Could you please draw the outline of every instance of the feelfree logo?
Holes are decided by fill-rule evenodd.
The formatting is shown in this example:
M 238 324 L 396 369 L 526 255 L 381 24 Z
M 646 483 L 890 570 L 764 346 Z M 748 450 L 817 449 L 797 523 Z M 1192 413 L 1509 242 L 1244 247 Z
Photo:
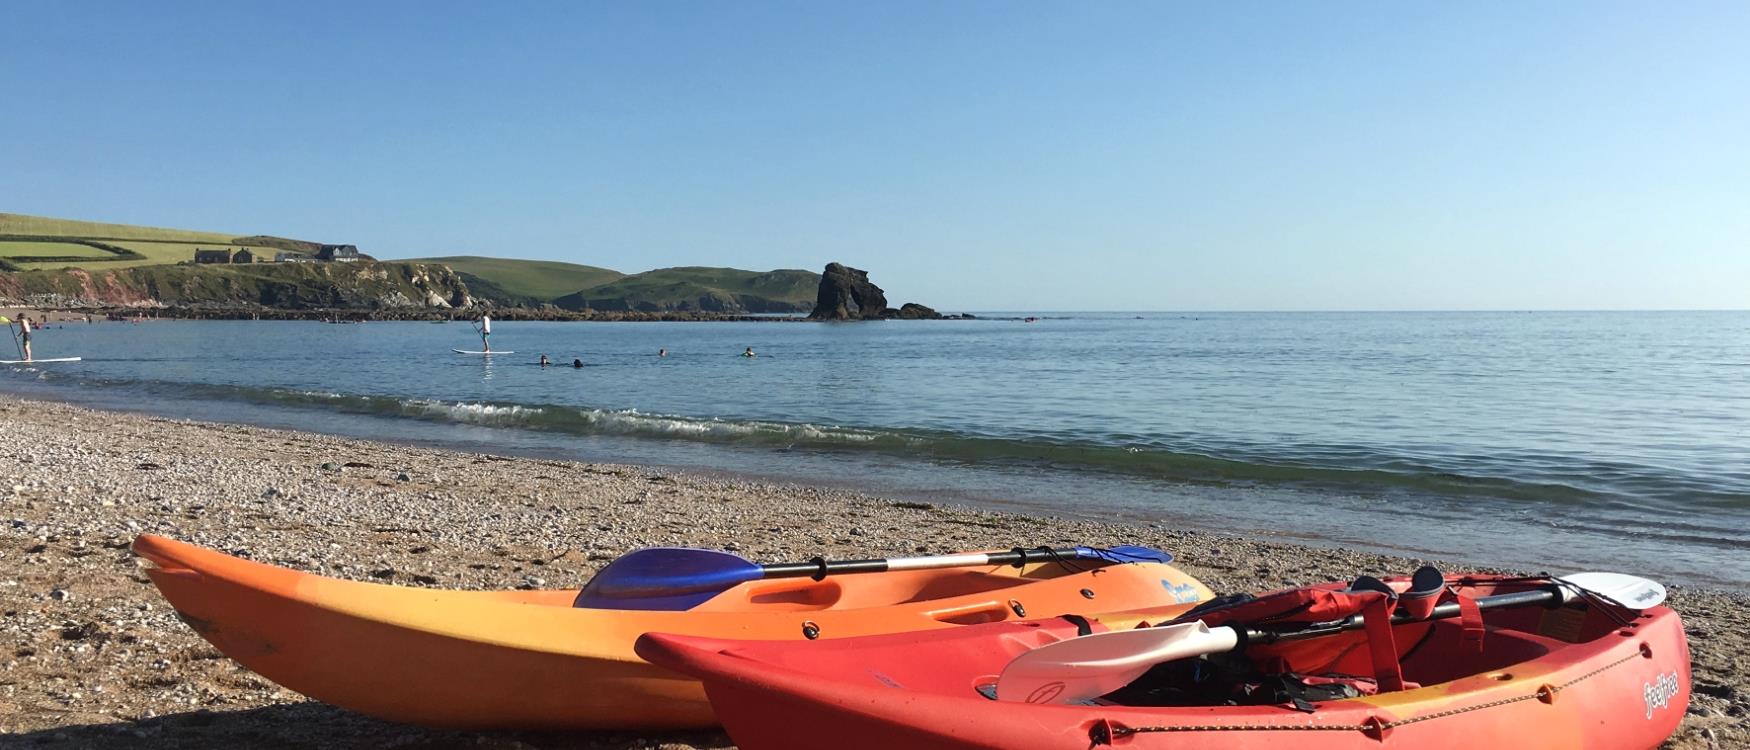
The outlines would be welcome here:
M 1643 695 L 1645 700 L 1646 710 L 1645 717 L 1650 720 L 1656 711 L 1667 708 L 1672 700 L 1679 693 L 1680 687 L 1676 671 L 1666 674 L 1660 674 L 1652 682 L 1643 684 Z
M 1176 603 L 1188 603 L 1200 601 L 1200 596 L 1195 587 L 1190 584 L 1175 584 L 1166 580 L 1161 580 L 1162 584 L 1174 598 Z

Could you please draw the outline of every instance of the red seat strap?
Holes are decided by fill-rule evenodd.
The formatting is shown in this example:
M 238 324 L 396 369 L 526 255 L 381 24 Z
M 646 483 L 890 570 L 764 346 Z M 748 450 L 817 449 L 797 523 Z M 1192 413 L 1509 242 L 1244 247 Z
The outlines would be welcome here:
M 1462 630 L 1462 642 L 1466 648 L 1479 655 L 1483 653 L 1485 630 L 1485 626 L 1480 608 L 1474 598 L 1456 593 L 1452 594 L 1458 603 L 1460 611 L 1460 622 Z
M 1376 596 L 1366 604 L 1362 613 L 1377 684 L 1381 692 L 1391 692 L 1403 690 L 1404 686 L 1391 620 L 1395 600 L 1391 597 L 1382 594 Z

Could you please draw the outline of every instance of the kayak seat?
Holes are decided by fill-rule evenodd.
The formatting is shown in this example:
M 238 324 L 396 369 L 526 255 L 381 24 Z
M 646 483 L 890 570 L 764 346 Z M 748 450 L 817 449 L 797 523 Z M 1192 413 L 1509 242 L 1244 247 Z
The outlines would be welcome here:
M 916 602 L 1005 589 L 1032 582 L 1031 580 L 1014 576 L 992 575 L 981 572 L 968 571 L 950 575 L 940 576 L 926 582 L 902 602 Z
M 1485 652 L 1480 656 L 1462 646 L 1460 626 L 1453 621 L 1441 621 L 1436 623 L 1425 641 L 1408 653 L 1403 662 L 1405 677 L 1423 684 L 1440 683 L 1474 675 L 1509 669 L 1512 665 L 1536 659 L 1570 645 L 1556 639 L 1519 630 L 1492 628 L 1488 629 Z

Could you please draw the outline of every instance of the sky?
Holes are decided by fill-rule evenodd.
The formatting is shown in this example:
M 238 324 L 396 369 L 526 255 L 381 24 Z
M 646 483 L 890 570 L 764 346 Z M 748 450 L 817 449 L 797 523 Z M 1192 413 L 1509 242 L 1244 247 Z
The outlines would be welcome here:
M 849 2 L 167 2 L 8 2 L 0 28 L 0 211 L 356 244 L 381 258 L 473 254 L 569 261 L 632 271 L 679 265 L 817 269 L 835 260 L 868 270 L 891 298 L 953 310 L 1743 309 L 1750 299 L 1750 2 L 1227 3 Z

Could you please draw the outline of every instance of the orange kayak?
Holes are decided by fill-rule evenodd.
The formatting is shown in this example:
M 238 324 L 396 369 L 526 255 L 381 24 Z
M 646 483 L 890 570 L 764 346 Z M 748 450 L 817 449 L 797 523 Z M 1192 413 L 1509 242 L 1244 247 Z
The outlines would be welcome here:
M 1390 662 L 1405 682 L 1391 690 L 1372 679 L 1379 644 L 1360 631 L 1275 643 L 1243 641 L 1234 652 L 1157 662 L 1117 690 L 1073 702 L 1058 701 L 1074 671 L 1039 691 L 1000 701 L 999 675 L 1029 651 L 1075 644 L 1089 629 L 1065 618 L 982 625 L 949 631 L 892 634 L 813 644 L 750 642 L 657 634 L 641 638 L 637 649 L 656 663 L 700 677 L 730 737 L 744 750 L 1096 750 L 1107 747 L 1135 750 L 1469 750 L 1473 748 L 1543 748 L 1569 750 L 1652 750 L 1673 733 L 1683 718 L 1690 691 L 1690 661 L 1679 615 L 1663 605 L 1636 611 L 1592 603 L 1483 609 L 1493 599 L 1537 596 L 1550 582 L 1479 575 L 1450 581 L 1451 591 L 1477 605 L 1474 630 L 1460 620 L 1414 620 L 1396 626 Z M 1078 665 L 1092 671 L 1117 662 L 1110 654 Z M 1110 621 L 1091 636 L 1126 636 Z
M 379 718 L 441 728 L 491 729 L 640 729 L 709 727 L 718 725 L 698 680 L 648 664 L 633 652 L 635 640 L 648 631 L 746 640 L 830 639 L 964 626 L 1070 612 L 1147 610 L 1157 614 L 1181 611 L 1213 595 L 1204 585 L 1172 566 L 1154 562 L 1049 562 L 915 570 L 743 582 L 683 612 L 573 607 L 580 590 L 453 591 L 340 580 L 260 563 L 148 534 L 135 540 L 133 550 L 156 565 L 147 573 L 164 596 L 192 627 L 227 656 L 282 686 L 330 704 Z

